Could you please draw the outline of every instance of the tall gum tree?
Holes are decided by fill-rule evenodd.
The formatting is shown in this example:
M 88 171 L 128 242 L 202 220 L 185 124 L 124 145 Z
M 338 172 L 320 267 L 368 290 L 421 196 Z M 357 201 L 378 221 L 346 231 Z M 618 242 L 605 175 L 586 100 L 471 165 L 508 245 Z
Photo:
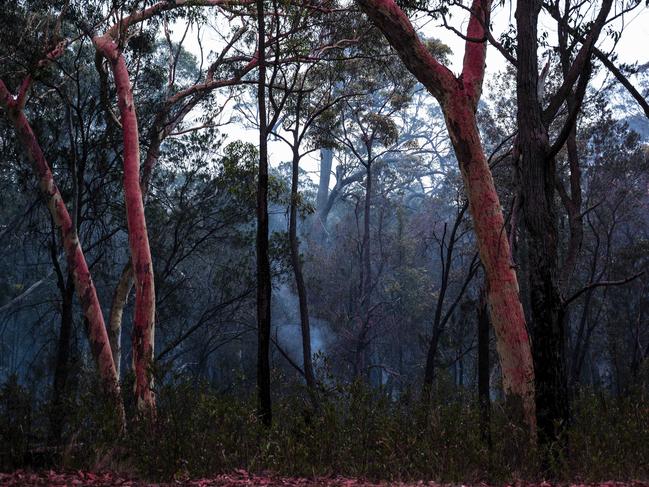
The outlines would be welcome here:
M 224 56 L 245 31 L 241 28 L 235 34 L 229 43 L 223 50 L 217 60 L 208 68 L 202 81 L 179 90 L 175 89 L 175 78 L 170 76 L 167 89 L 168 96 L 156 116 L 150 131 L 147 151 L 142 166 L 140 181 L 143 197 L 146 203 L 150 182 L 159 158 L 162 145 L 166 138 L 182 123 L 185 118 L 206 96 L 210 91 L 239 84 L 244 76 L 254 69 L 257 65 L 257 58 L 253 55 L 243 67 L 235 72 L 234 76 L 227 78 L 216 78 L 216 71 L 223 64 Z M 119 378 L 120 375 L 121 349 L 121 336 L 123 312 L 134 283 L 133 267 L 130 259 L 124 267 L 114 291 L 109 318 L 109 336 L 114 360 Z M 175 73 L 175 66 L 179 56 L 172 53 L 169 69 L 170 73 Z
M 476 120 L 477 105 L 480 98 L 485 68 L 486 48 L 485 38 L 487 33 L 485 28 L 489 23 L 491 0 L 473 0 L 468 26 L 462 73 L 457 77 L 445 66 L 433 57 L 417 34 L 408 17 L 394 0 L 356 0 L 359 6 L 382 32 L 407 67 L 437 100 L 441 106 L 465 185 L 482 263 L 485 271 L 489 311 L 497 340 L 497 348 L 502 371 L 503 387 L 512 421 L 525 426 L 529 430 L 531 438 L 535 438 L 536 422 L 533 360 L 515 271 L 512 265 L 511 251 L 504 227 L 503 212 L 481 141 Z
M 153 269 L 144 210 L 144 193 L 140 175 L 140 144 L 136 108 L 127 64 L 119 44 L 122 37 L 132 26 L 174 9 L 185 7 L 212 7 L 250 4 L 251 0 L 176 0 L 172 2 L 164 0 L 123 17 L 102 35 L 89 34 L 98 53 L 109 61 L 116 88 L 123 135 L 123 146 L 124 188 L 133 279 L 135 287 L 135 315 L 132 338 L 133 367 L 135 375 L 135 392 L 138 408 L 142 411 L 155 411 L 152 370 L 154 346 L 155 312 L 155 295 Z M 117 332 L 121 327 L 121 311 L 129 293 L 131 271 L 125 269 L 120 279 L 111 311 L 111 333 L 114 343 Z M 196 93 L 207 87 L 214 80 L 197 83 L 185 96 Z M 151 169 L 146 160 L 145 173 Z
M 154 341 L 155 307 L 155 294 L 152 262 L 144 210 L 142 187 L 140 183 L 140 153 L 139 134 L 136 111 L 128 69 L 123 54 L 115 41 L 110 34 L 95 36 L 93 42 L 97 50 L 109 61 L 113 74 L 116 87 L 123 135 L 123 180 L 130 251 L 135 283 L 135 313 L 132 337 L 132 346 L 133 366 L 135 377 L 135 392 L 138 409 L 142 411 L 155 411 L 155 399 L 153 391 L 152 365 Z

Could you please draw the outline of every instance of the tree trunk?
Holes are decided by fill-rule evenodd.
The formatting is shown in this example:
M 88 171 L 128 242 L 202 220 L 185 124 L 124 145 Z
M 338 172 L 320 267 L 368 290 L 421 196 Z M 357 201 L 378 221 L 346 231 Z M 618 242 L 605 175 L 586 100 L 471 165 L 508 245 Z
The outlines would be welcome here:
M 121 430 L 124 426 L 124 412 L 120 391 L 100 303 L 75 229 L 46 159 L 26 117 L 1 80 L 0 83 L 0 101 L 6 110 L 9 120 L 14 127 L 38 178 L 41 191 L 55 224 L 60 230 L 63 247 L 67 258 L 68 272 L 72 273 L 75 288 L 87 322 L 87 332 L 91 351 L 99 372 L 104 391 L 114 403 Z
M 73 327 L 73 309 L 74 283 L 72 274 L 68 273 L 67 279 L 64 280 L 62 275 L 58 275 L 58 284 L 62 299 L 61 304 L 61 323 L 56 358 L 53 385 L 52 410 L 50 416 L 50 440 L 51 444 L 56 445 L 61 442 L 62 432 L 66 417 L 66 413 L 64 402 L 67 390 L 70 368 L 70 345 Z
M 525 318 L 520 300 L 517 278 L 514 270 L 501 207 L 489 166 L 481 145 L 474 110 L 466 104 L 460 91 L 444 108 L 447 125 L 464 180 L 481 259 L 485 272 L 487 291 L 487 299 L 491 320 L 497 338 L 497 348 L 502 370 L 504 392 L 507 399 L 509 412 L 516 421 L 525 422 L 534 437 L 535 431 L 534 373 L 532 357 L 525 322 Z
M 149 145 L 142 169 L 140 181 L 144 203 L 146 201 L 154 168 L 158 161 L 160 153 L 160 149 L 164 139 L 183 119 L 200 97 L 196 97 L 184 106 L 181 112 L 175 116 L 173 120 L 168 120 L 169 111 L 172 104 L 166 103 L 156 116 L 149 136 Z M 130 259 L 124 267 L 114 291 L 109 319 L 109 327 L 108 331 L 118 378 L 120 378 L 121 360 L 121 341 L 123 312 L 134 283 L 134 277 L 132 264 Z
M 313 239 L 319 243 L 326 234 L 326 223 L 328 215 L 328 204 L 329 188 L 333 159 L 333 149 L 324 148 L 320 150 L 320 158 L 319 181 L 316 199 L 316 209 L 315 216 L 311 230 Z
M 504 217 L 488 163 L 481 144 L 475 114 L 481 92 L 486 56 L 486 43 L 470 40 L 466 41 L 462 75 L 457 77 L 431 55 L 419 38 L 408 18 L 394 0 L 356 0 L 361 8 L 381 31 L 395 49 L 406 66 L 438 101 L 442 107 L 456 156 L 462 173 L 487 284 L 487 298 L 491 319 L 497 339 L 497 346 L 503 377 L 503 386 L 512 420 L 528 429 L 533 441 L 536 433 L 536 422 L 534 396 L 534 373 L 530 345 L 518 291 L 518 283 L 512 264 L 511 252 L 504 227 Z M 467 35 L 474 39 L 484 38 L 484 26 L 489 24 L 491 0 L 473 0 Z
M 533 325 L 537 418 L 541 442 L 556 441 L 569 419 L 569 409 L 565 354 L 564 310 L 558 283 L 558 239 L 557 216 L 554 194 L 556 177 L 555 160 L 550 154 L 549 136 L 542 117 L 541 103 L 538 96 L 537 21 L 542 4 L 541 0 L 518 2 L 516 14 L 518 34 L 517 56 L 518 152 L 521 159 L 523 207 L 528 248 L 531 313 Z
M 560 286 L 564 293 L 568 288 L 576 266 L 583 239 L 582 197 L 580 160 L 577 142 L 577 127 L 576 121 L 571 128 L 566 141 L 567 155 L 570 173 L 569 179 L 570 195 L 564 190 L 562 181 L 557 181 L 560 196 L 568 217 L 570 233 L 567 249 L 559 276 Z M 560 22 L 558 28 L 559 47 L 562 72 L 565 79 L 569 74 L 571 65 L 571 56 L 568 33 Z M 577 100 L 573 90 L 566 97 L 567 108 L 570 114 L 577 109 Z M 571 6 L 569 0 L 565 7 Z
M 257 233 L 256 240 L 257 262 L 257 315 L 258 337 L 257 387 L 258 397 L 258 413 L 263 424 L 269 427 L 272 423 L 272 409 L 270 383 L 270 355 L 271 313 L 271 281 L 269 249 L 268 190 L 268 159 L 267 144 L 268 132 L 266 116 L 266 94 L 265 90 L 266 76 L 264 0 L 257 0 L 259 73 L 258 88 L 259 130 L 259 165 L 257 199 Z
M 368 341 L 368 333 L 370 328 L 371 316 L 372 273 L 371 264 L 371 237 L 370 232 L 371 214 L 372 170 L 371 156 L 368 148 L 368 160 L 365 166 L 366 170 L 366 177 L 363 218 L 363 233 L 361 249 L 361 305 L 360 309 L 361 313 L 361 328 L 358 335 L 358 341 L 356 349 L 357 353 L 357 368 L 356 373 L 360 378 L 366 370 L 369 374 L 367 355 Z
M 129 295 L 134 283 L 133 268 L 129 259 L 121 274 L 113 296 L 109 318 L 108 334 L 118 379 L 121 377 L 121 336 L 123 312 L 127 302 Z
M 316 387 L 315 377 L 313 368 L 307 293 L 302 271 L 302 264 L 300 258 L 299 243 L 297 235 L 297 210 L 298 198 L 299 164 L 300 158 L 295 144 L 293 152 L 290 208 L 289 225 L 289 234 L 291 262 L 293 268 L 299 302 L 300 320 L 302 339 L 303 361 L 303 367 L 306 383 L 311 393 L 314 394 Z
M 482 439 L 488 446 L 491 451 L 490 416 L 490 388 L 489 379 L 490 375 L 489 352 L 489 317 L 487 307 L 486 297 L 483 289 L 477 307 L 478 337 L 478 400 L 480 412 L 480 430 Z
M 433 328 L 433 332 L 428 345 L 425 367 L 422 394 L 422 398 L 424 401 L 429 403 L 432 398 L 432 391 L 435 378 L 435 360 L 437 355 L 440 332 L 434 325 Z
M 92 38 L 98 51 L 109 60 L 115 81 L 123 133 L 124 147 L 123 161 L 124 171 L 124 187 L 130 252 L 134 270 L 135 296 L 135 314 L 132 338 L 133 367 L 135 375 L 135 393 L 138 410 L 150 414 L 155 413 L 155 397 L 153 391 L 153 376 L 152 372 L 154 345 L 155 307 L 155 294 L 152 262 L 144 211 L 143 196 L 140 180 L 140 158 L 139 135 L 135 105 L 128 71 L 124 57 L 115 43 L 109 36 Z
M 442 313 L 450 277 L 454 250 L 457 239 L 457 232 L 462 221 L 468 205 L 464 204 L 458 212 L 447 241 L 447 225 L 445 224 L 442 239 L 440 243 L 441 271 L 440 288 L 438 294 L 432 328 L 432 332 L 427 355 L 423 385 L 422 396 L 425 401 L 430 401 L 435 373 L 435 362 L 440 338 L 461 297 L 464 293 L 475 272 L 472 261 L 469 267 L 466 278 L 458 295 L 454 301 L 448 308 L 443 317 Z

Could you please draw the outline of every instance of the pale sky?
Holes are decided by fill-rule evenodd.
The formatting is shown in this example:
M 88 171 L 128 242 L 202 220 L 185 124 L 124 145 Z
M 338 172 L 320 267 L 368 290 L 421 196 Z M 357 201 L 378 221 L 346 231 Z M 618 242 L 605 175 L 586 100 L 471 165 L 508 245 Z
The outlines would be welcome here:
M 614 28 L 624 27 L 623 34 L 615 49 L 620 62 L 630 63 L 637 61 L 644 63 L 649 62 L 649 9 L 640 6 L 636 11 L 629 14 L 611 24 Z M 455 34 L 444 27 L 440 22 L 428 24 L 423 31 L 425 35 L 438 38 L 450 46 L 454 53 L 451 59 L 451 69 L 457 73 L 461 70 L 461 65 L 464 48 L 464 41 Z M 492 22 L 494 35 L 497 39 L 499 34 L 507 29 L 509 24 L 515 24 L 514 14 L 516 6 L 507 4 L 503 7 L 496 7 L 492 15 Z M 494 47 L 489 46 L 487 57 L 487 77 L 502 70 L 508 63 Z M 554 35 L 555 21 L 546 15 L 540 18 L 539 31 L 545 30 Z M 466 30 L 467 15 L 459 14 L 452 25 L 462 32 Z M 606 53 L 613 46 L 610 37 L 602 42 L 604 31 L 597 46 Z M 556 44 L 556 33 L 550 40 L 550 44 Z M 597 12 L 592 12 L 593 18 Z M 589 16 L 586 20 L 592 20 Z M 599 7 L 599 2 L 595 2 Z

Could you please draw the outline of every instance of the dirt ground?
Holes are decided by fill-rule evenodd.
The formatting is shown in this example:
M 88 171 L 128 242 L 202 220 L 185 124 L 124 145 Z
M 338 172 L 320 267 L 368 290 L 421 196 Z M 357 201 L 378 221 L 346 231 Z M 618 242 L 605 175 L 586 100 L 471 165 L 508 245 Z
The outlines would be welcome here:
M 228 475 L 220 475 L 212 478 L 194 479 L 181 479 L 166 483 L 154 483 L 127 477 L 113 472 L 98 472 L 76 471 L 61 472 L 55 471 L 29 472 L 20 470 L 10 473 L 0 473 L 0 486 L 38 486 L 67 487 L 78 486 L 167 487 L 179 486 L 198 487 L 244 486 L 289 487 L 383 487 L 391 486 L 400 487 L 442 487 L 443 484 L 431 482 L 418 482 L 410 483 L 388 482 L 374 483 L 363 480 L 338 477 L 324 478 L 294 478 L 271 476 L 253 475 L 241 470 Z M 628 482 L 615 482 L 611 481 L 597 484 L 553 484 L 549 482 L 532 483 L 524 482 L 516 482 L 507 487 L 554 487 L 559 485 L 569 487 L 592 487 L 596 486 L 609 487 L 649 487 L 649 482 L 632 481 Z M 487 484 L 471 484 L 480 487 L 492 487 Z

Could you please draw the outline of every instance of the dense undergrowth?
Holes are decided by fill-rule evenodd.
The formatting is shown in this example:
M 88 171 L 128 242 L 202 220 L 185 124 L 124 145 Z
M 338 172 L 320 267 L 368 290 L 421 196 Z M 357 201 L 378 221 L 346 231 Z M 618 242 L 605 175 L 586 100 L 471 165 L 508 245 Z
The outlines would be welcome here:
M 270 471 L 287 476 L 341 475 L 385 480 L 498 481 L 514 478 L 537 479 L 543 477 L 587 481 L 649 479 L 649 405 L 641 392 L 618 398 L 582 390 L 573 401 L 573 423 L 567 431 L 569 450 L 554 454 L 552 465 L 542 471 L 536 460 L 541 455 L 511 444 L 515 433 L 506 422 L 499 403 L 492 404 L 489 441 L 481 432 L 479 410 L 474 396 L 454 395 L 427 408 L 407 393 L 398 399 L 360 385 L 337 387 L 323 396 L 316 411 L 305 393 L 298 385 L 275 400 L 273 426 L 269 431 L 256 418 L 254 400 L 225 395 L 194 381 L 177 381 L 159 388 L 158 415 L 152 425 L 129 417 L 128 433 L 116 439 L 111 418 L 96 395 L 88 394 L 68 402 L 63 447 L 47 446 L 51 407 L 47 404 L 36 405 L 26 390 L 11 381 L 3 387 L 0 398 L 1 469 L 59 467 L 126 471 L 143 478 L 163 480 L 207 476 L 242 468 L 254 472 Z

